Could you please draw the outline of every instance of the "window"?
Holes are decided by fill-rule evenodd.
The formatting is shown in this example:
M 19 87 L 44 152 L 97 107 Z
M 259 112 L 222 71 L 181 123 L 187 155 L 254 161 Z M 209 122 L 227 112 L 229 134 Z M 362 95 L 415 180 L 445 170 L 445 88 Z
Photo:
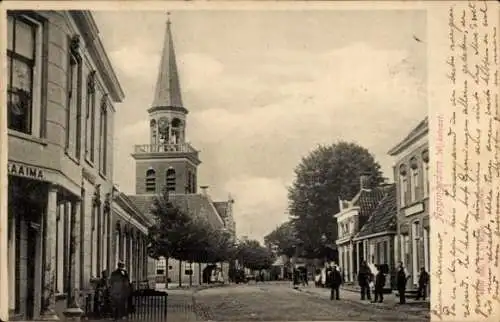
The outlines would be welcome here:
M 106 165 L 107 159 L 107 95 L 104 95 L 101 101 L 100 118 L 100 129 L 99 152 L 99 160 L 100 170 L 102 174 L 106 174 L 107 169 Z
M 158 144 L 157 143 L 156 125 L 156 121 L 154 119 L 150 121 L 151 140 L 151 144 L 154 145 Z M 153 149 L 156 148 L 155 146 Z M 156 151 L 155 149 L 154 151 Z
M 410 161 L 411 172 L 410 183 L 411 202 L 415 202 L 420 196 L 419 183 L 418 159 L 414 157 Z
M 404 164 L 400 166 L 400 172 L 399 170 L 400 178 L 400 185 L 399 183 L 400 189 L 399 188 L 400 193 L 400 203 L 401 207 L 406 205 L 407 186 L 408 186 L 407 181 L 407 170 L 405 165 Z
M 191 177 L 191 172 L 188 171 L 187 176 L 187 193 L 191 193 L 192 189 L 192 185 L 191 181 L 192 175 Z
M 120 259 L 120 247 L 121 249 L 120 240 L 120 225 L 121 224 L 117 223 L 115 229 L 115 267 L 116 267 Z
M 174 118 L 172 121 L 171 125 L 172 127 L 171 132 L 170 143 L 175 145 L 180 143 L 180 126 L 181 122 L 178 118 Z
M 95 100 L 95 71 L 91 71 L 87 78 L 86 101 L 85 127 L 85 157 L 89 160 L 93 162 L 94 160 L 94 140 Z
M 8 128 L 17 131 L 31 135 L 34 131 L 33 127 L 34 113 L 34 100 L 36 96 L 34 82 L 38 76 L 37 73 L 36 65 L 42 63 L 36 59 L 38 54 L 37 49 L 37 35 L 38 25 L 27 17 L 19 15 L 12 15 L 8 14 L 8 21 L 7 75 L 7 101 L 8 111 L 7 116 Z
M 156 183 L 155 172 L 153 169 L 149 169 L 146 173 L 145 186 L 146 184 L 146 192 L 155 192 L 156 190 Z
M 79 36 L 76 35 L 68 39 L 68 55 L 67 78 L 66 97 L 67 95 L 66 110 L 66 139 L 65 146 L 66 152 L 80 160 L 81 140 L 81 106 L 80 102 L 81 92 L 81 58 L 79 52 Z
M 424 266 L 427 272 L 431 271 L 430 270 L 430 253 L 429 234 L 429 230 L 426 228 L 424 228 L 423 233 L 424 253 Z
M 428 197 L 429 195 L 430 186 L 429 173 L 429 155 L 428 150 L 426 150 L 422 153 L 423 167 L 423 181 L 424 197 Z
M 175 192 L 176 180 L 175 174 L 175 170 L 171 168 L 167 170 L 166 177 L 166 183 L 167 191 L 170 191 Z

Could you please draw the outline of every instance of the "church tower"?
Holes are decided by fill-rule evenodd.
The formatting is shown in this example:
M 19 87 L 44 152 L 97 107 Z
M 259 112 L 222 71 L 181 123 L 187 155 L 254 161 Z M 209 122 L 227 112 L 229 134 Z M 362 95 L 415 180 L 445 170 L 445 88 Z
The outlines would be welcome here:
M 182 194 L 197 193 L 197 168 L 200 163 L 198 152 L 186 140 L 186 124 L 188 111 L 183 105 L 178 72 L 172 35 L 170 18 L 167 18 L 166 30 L 153 101 L 151 106 L 147 111 L 149 115 L 149 126 L 150 132 L 149 144 L 136 145 L 132 156 L 136 161 L 136 195 L 147 194 L 155 194 L 161 192 L 165 187 L 170 193 Z

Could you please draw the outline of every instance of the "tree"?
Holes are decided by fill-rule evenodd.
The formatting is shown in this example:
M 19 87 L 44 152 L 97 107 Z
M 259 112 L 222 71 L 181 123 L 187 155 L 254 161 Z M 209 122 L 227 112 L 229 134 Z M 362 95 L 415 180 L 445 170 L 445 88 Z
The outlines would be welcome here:
M 258 270 L 267 269 L 271 267 L 274 261 L 274 257 L 271 251 L 265 247 L 261 246 L 259 242 L 255 240 L 248 240 L 240 243 L 237 247 L 236 253 L 236 257 L 238 261 L 242 263 L 244 267 L 254 270 Z
M 278 255 L 286 255 L 290 257 L 294 256 L 297 245 L 297 239 L 294 227 L 292 222 L 287 221 L 276 228 L 270 233 L 264 237 L 265 244 L 270 248 L 275 245 Z
M 335 257 L 334 253 L 330 252 L 328 245 L 334 244 L 337 237 L 337 225 L 333 215 L 339 211 L 339 198 L 346 199 L 351 199 L 360 191 L 360 174 L 369 174 L 368 187 L 374 187 L 384 181 L 379 165 L 368 150 L 356 144 L 341 141 L 328 146 L 319 146 L 307 156 L 303 158 L 295 170 L 296 177 L 288 192 L 290 216 L 298 238 L 302 241 L 302 249 L 305 257 L 312 258 Z
M 170 258 L 174 258 L 182 261 L 195 262 L 214 262 L 227 260 L 231 253 L 231 249 L 230 236 L 225 232 L 212 227 L 204 219 L 192 216 L 185 212 L 168 200 L 168 194 L 155 198 L 152 209 L 152 213 L 155 219 L 155 225 L 149 229 L 148 239 L 149 243 L 148 251 L 150 256 L 157 259 L 161 257 Z

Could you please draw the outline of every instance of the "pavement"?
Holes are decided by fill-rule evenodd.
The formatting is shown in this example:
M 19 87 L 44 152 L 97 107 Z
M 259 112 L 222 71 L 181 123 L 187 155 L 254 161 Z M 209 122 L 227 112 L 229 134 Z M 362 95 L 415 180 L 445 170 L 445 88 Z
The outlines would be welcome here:
M 429 321 L 428 308 L 421 308 L 417 310 L 409 310 L 405 307 L 400 306 L 396 309 L 387 305 L 383 306 L 355 300 L 358 293 L 345 293 L 340 301 L 330 301 L 328 289 L 306 289 L 296 290 L 292 288 L 290 283 L 277 284 L 267 282 L 263 283 L 242 285 L 233 285 L 229 287 L 208 289 L 196 292 L 193 297 L 195 310 L 199 320 L 212 321 L 327 321 L 400 321 L 406 320 L 413 321 Z
M 302 287 L 297 290 L 291 287 L 291 283 L 282 283 L 264 282 L 266 283 L 234 284 L 216 287 L 198 287 L 190 289 L 168 289 L 167 322 L 216 321 L 407 321 L 429 321 L 430 317 L 428 306 L 396 305 L 395 295 L 387 296 L 386 302 L 382 304 L 374 304 L 359 300 L 359 294 L 351 291 L 341 290 L 341 301 L 329 301 L 329 289 L 310 287 Z M 137 322 L 132 320 L 128 322 Z
M 428 301 L 407 299 L 407 303 L 403 305 L 399 304 L 399 298 L 394 293 L 390 294 L 384 294 L 384 303 L 372 303 L 367 300 L 361 301 L 359 292 L 358 292 L 348 288 L 341 288 L 340 292 L 340 298 L 343 300 L 350 301 L 366 305 L 370 305 L 381 309 L 394 310 L 399 310 L 407 312 L 412 312 L 424 315 L 429 314 L 430 306 L 430 302 Z M 330 288 L 321 288 L 309 285 L 310 286 L 300 286 L 296 291 L 305 293 L 320 297 L 330 300 Z M 374 297 L 372 293 L 372 300 Z

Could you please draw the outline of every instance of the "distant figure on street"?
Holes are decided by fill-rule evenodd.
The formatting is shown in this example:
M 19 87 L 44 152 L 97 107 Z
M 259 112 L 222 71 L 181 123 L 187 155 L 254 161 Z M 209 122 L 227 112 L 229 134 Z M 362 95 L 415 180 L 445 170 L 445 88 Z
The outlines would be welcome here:
M 264 273 L 262 270 L 260 273 L 260 278 L 261 282 L 264 282 L 265 278 L 264 277 Z
M 128 273 L 124 268 L 124 264 L 121 260 L 118 265 L 117 269 L 112 272 L 110 278 L 110 299 L 113 312 L 113 319 L 116 321 L 127 317 L 128 313 L 129 299 L 131 291 L 130 279 Z
M 377 302 L 382 303 L 383 301 L 383 290 L 386 282 L 386 278 L 384 273 L 382 272 L 381 267 L 379 264 L 378 268 L 378 272 L 375 278 L 375 291 L 374 289 L 375 297 L 373 303 Z
M 429 274 L 425 271 L 425 267 L 422 267 L 420 272 L 418 284 L 418 291 L 417 295 L 416 300 L 418 300 L 422 297 L 424 301 L 426 300 L 427 286 L 429 282 Z
M 330 300 L 340 300 L 339 290 L 342 283 L 342 278 L 341 274 L 336 265 L 334 265 L 334 266 L 330 273 L 329 284 L 329 285 L 331 289 L 330 296 Z
M 367 300 L 371 300 L 370 287 L 370 282 L 372 278 L 372 274 L 370 269 L 367 264 L 364 260 L 361 265 L 360 270 L 358 274 L 358 282 L 360 287 L 361 295 L 361 300 L 365 300 L 365 297 Z
M 396 282 L 399 295 L 400 302 L 398 303 L 402 304 L 405 304 L 406 302 L 405 294 L 407 281 L 410 276 L 410 275 L 407 274 L 402 262 L 401 263 L 400 261 L 399 266 L 397 273 L 397 282 Z
M 323 281 L 323 286 L 326 287 L 330 287 L 330 283 L 329 285 L 330 280 L 329 279 L 332 272 L 332 267 L 329 265 L 328 264 L 325 270 L 325 277 Z

